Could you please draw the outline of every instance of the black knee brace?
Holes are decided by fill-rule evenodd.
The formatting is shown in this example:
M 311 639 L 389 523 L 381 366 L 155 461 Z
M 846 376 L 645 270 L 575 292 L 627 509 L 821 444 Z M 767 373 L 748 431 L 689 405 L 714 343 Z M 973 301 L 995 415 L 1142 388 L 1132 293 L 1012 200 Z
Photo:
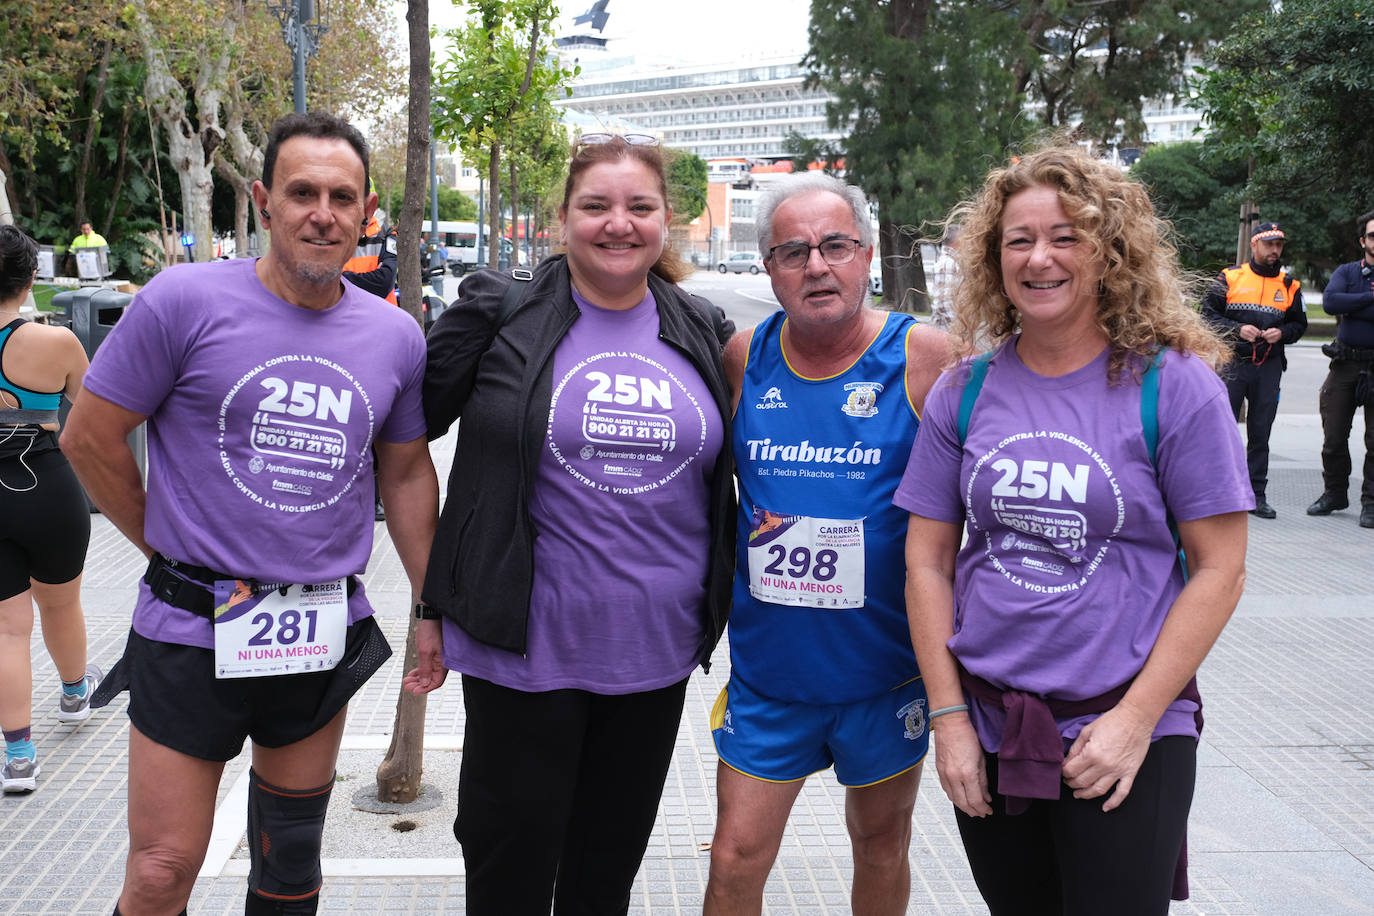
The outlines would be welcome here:
M 250 852 L 249 902 L 269 902 L 276 906 L 264 912 L 292 913 L 315 913 L 322 880 L 320 858 L 324 823 L 333 781 L 317 788 L 301 790 L 285 789 L 266 783 L 250 769 L 248 812 L 248 836 Z

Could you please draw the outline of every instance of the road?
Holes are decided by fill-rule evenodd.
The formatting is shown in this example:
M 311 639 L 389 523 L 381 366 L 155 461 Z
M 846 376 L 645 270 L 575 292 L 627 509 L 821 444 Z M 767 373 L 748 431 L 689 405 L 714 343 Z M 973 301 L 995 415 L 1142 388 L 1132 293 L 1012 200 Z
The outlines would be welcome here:
M 740 329 L 747 328 L 762 320 L 778 308 L 768 277 L 762 274 L 755 276 L 747 273 L 723 275 L 712 271 L 699 270 L 681 285 L 720 306 Z M 1327 372 L 1328 360 L 1320 351 L 1321 340 L 1303 341 L 1288 348 L 1288 368 L 1284 377 L 1279 408 L 1280 414 L 1313 415 L 1318 414 L 1318 392 Z

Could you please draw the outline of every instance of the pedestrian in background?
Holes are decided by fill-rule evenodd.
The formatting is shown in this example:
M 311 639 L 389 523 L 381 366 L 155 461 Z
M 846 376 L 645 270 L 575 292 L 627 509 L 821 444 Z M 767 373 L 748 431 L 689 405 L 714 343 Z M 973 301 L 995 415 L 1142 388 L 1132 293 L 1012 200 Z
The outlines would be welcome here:
M 1239 436 L 1212 362 L 1226 359 L 1226 347 L 1186 303 L 1176 261 L 1144 188 L 1072 145 L 1046 147 L 990 174 L 979 197 L 962 207 L 964 270 L 954 334 L 970 345 L 990 341 L 996 349 L 959 363 L 934 385 L 895 503 L 911 512 L 907 546 L 907 595 L 913 642 L 930 699 L 937 771 L 951 802 L 973 875 L 991 913 L 1138 916 L 1167 914 L 1171 893 L 1186 895 L 1179 870 L 1194 782 L 1201 707 L 1194 674 L 1236 606 L 1244 578 L 1247 509 L 1252 505 Z
M 1282 374 L 1287 367 L 1285 345 L 1295 343 L 1305 332 L 1308 324 L 1299 283 L 1280 267 L 1286 236 L 1277 223 L 1267 222 L 1258 224 L 1251 233 L 1252 256 L 1248 263 L 1224 270 L 1215 278 L 1202 303 L 1203 317 L 1231 343 L 1235 358 L 1225 370 L 1226 387 L 1234 416 L 1239 420 L 1243 404 L 1246 408 L 1246 454 L 1255 504 L 1252 514 L 1265 519 L 1276 518 L 1276 511 L 1266 500 L 1270 434 L 1277 412 Z
M 947 223 L 939 255 L 928 277 L 930 289 L 931 321 L 938 328 L 947 330 L 953 321 L 955 294 L 960 278 L 960 271 L 957 258 L 960 229 L 959 223 Z
M 1349 506 L 1348 487 L 1352 464 L 1348 440 L 1356 412 L 1363 408 L 1365 450 L 1359 526 L 1374 529 L 1374 210 L 1362 215 L 1355 221 L 1364 258 L 1337 267 L 1323 293 L 1322 308 L 1340 319 L 1335 340 L 1322 349 L 1331 358 L 1329 373 L 1320 390 L 1319 408 L 1323 427 L 1322 457 L 1324 492 L 1307 508 L 1308 515 L 1326 515 Z
M 34 791 L 40 768 L 31 732 L 32 681 L 31 644 L 35 602 L 42 619 L 42 637 L 63 684 L 56 714 L 58 722 L 78 723 L 91 716 L 90 698 L 101 677 L 100 668 L 87 664 L 87 637 L 81 599 L 81 579 L 90 533 L 90 517 L 85 495 L 57 443 L 58 413 L 61 397 L 76 401 L 88 363 L 82 346 L 70 329 L 33 324 L 18 316 L 36 277 L 38 246 L 14 225 L 0 226 L 0 321 L 6 322 L 0 329 L 0 497 L 0 721 L 7 746 L 2 780 L 4 793 Z
M 690 672 L 708 663 L 729 609 L 734 512 L 727 394 L 720 354 L 734 327 L 717 308 L 675 285 L 691 273 L 667 242 L 671 216 L 662 157 L 652 136 L 591 134 L 575 145 L 559 216 L 566 255 L 545 259 L 526 281 L 488 269 L 470 275 L 429 336 L 424 405 L 431 438 L 443 435 L 461 415 L 454 461 L 423 594 L 433 616 L 416 625 L 419 665 L 403 682 L 415 694 L 436 689 L 450 670 L 461 671 L 466 719 L 455 831 L 466 863 L 467 912 L 473 916 L 625 913 L 653 825 L 676 740 Z

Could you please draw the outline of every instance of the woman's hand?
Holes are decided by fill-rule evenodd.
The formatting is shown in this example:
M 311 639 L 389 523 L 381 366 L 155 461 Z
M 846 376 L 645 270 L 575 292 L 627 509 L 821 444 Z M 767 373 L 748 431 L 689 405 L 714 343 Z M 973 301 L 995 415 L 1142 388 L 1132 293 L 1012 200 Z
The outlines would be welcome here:
M 931 726 L 935 750 L 936 766 L 941 785 L 952 803 L 969 817 L 984 817 L 992 814 L 991 797 L 989 793 L 984 751 L 966 712 L 944 714 Z
M 1062 768 L 1064 780 L 1073 791 L 1074 798 L 1087 799 L 1103 796 L 1115 786 L 1115 790 L 1103 805 L 1103 812 L 1110 812 L 1125 801 L 1133 785 L 1134 778 L 1148 751 L 1155 721 L 1123 702 L 1085 726 L 1071 746 Z
M 447 671 L 442 662 L 442 639 L 441 620 L 418 620 L 416 624 L 415 640 L 418 666 L 403 676 L 402 687 L 413 694 L 422 695 L 432 691 L 443 685 L 446 679 Z

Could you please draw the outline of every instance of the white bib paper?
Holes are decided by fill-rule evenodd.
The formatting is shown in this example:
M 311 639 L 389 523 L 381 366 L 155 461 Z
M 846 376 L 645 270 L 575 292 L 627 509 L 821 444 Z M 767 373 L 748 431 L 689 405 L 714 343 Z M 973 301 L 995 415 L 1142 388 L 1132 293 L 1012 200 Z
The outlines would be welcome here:
M 777 514 L 755 507 L 747 548 L 750 593 L 758 600 L 778 604 L 830 609 L 861 608 L 865 603 L 864 519 L 839 520 Z
M 238 580 L 222 580 L 215 582 L 216 604 L 214 622 L 216 678 L 260 677 L 333 669 L 343 656 L 348 620 L 346 580 L 341 579 L 314 585 L 286 585 L 256 591 Z

